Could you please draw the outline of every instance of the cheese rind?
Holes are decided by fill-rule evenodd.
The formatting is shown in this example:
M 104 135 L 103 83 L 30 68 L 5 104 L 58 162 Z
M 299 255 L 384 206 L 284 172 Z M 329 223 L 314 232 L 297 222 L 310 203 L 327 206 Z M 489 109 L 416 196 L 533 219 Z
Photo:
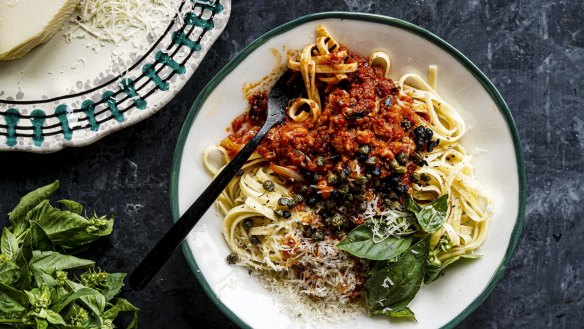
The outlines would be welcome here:
M 69 18 L 80 0 L 0 0 L 0 60 L 11 60 L 21 58 L 35 47 L 50 40 Z

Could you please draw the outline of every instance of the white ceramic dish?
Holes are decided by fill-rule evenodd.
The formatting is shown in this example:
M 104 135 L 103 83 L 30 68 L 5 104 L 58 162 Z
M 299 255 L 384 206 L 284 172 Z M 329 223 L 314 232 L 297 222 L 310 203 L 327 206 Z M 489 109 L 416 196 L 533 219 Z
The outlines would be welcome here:
M 212 45 L 226 25 L 230 14 L 230 0 L 174 0 L 166 4 L 180 10 L 178 14 L 164 18 L 159 30 L 148 36 L 146 31 L 139 31 L 128 40 L 115 44 L 100 45 L 98 40 L 88 35 L 66 39 L 64 35 L 75 35 L 83 31 L 70 22 L 47 43 L 34 49 L 22 59 L 10 61 L 0 61 L 0 150 L 12 150 L 44 153 L 53 152 L 68 146 L 81 146 L 91 143 L 112 132 L 141 121 L 158 111 L 178 93 L 192 75 Z
M 227 134 L 225 129 L 234 117 L 245 110 L 247 104 L 241 87 L 246 83 L 259 81 L 284 61 L 273 54 L 275 49 L 284 54 L 284 49 L 301 49 L 313 40 L 316 25 L 324 24 L 338 40 L 354 52 L 367 55 L 373 50 L 386 49 L 392 60 L 391 76 L 395 78 L 406 72 L 416 72 L 425 76 L 429 64 L 439 65 L 439 91 L 449 102 L 457 107 L 466 121 L 472 128 L 462 141 L 469 151 L 479 148 L 488 150 L 475 156 L 474 165 L 481 180 L 494 202 L 495 210 L 486 240 L 479 252 L 483 257 L 477 261 L 464 263 L 449 269 L 444 277 L 422 288 L 410 306 L 419 322 L 390 321 L 382 317 L 371 318 L 364 314 L 353 320 L 328 325 L 318 324 L 317 328 L 407 328 L 418 329 L 454 326 L 475 309 L 488 295 L 500 277 L 516 245 L 522 225 L 525 200 L 525 179 L 520 141 L 510 113 L 500 95 L 491 83 L 472 63 L 453 47 L 429 32 L 409 23 L 388 17 L 349 13 L 323 13 L 304 17 L 286 24 L 264 35 L 249 46 L 211 81 L 195 102 L 181 132 L 176 150 L 171 179 L 171 200 L 174 221 L 186 210 L 211 180 L 202 165 L 201 157 L 205 146 L 218 143 Z M 183 249 L 197 279 L 220 309 L 241 327 L 266 328 L 311 328 L 313 324 L 298 320 L 297 316 L 283 314 L 279 297 L 268 293 L 257 280 L 250 276 L 244 268 L 228 265 L 225 260 L 229 251 L 221 233 L 222 218 L 215 208 L 209 210 L 188 237 Z

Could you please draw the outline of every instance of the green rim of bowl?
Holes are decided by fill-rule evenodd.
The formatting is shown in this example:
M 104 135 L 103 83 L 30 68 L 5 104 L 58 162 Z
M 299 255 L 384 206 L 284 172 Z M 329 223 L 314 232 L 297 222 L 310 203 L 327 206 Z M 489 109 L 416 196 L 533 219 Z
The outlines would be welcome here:
M 178 202 L 178 180 L 183 149 L 192 124 L 196 118 L 198 112 L 208 97 L 212 92 L 234 68 L 238 66 L 249 54 L 272 38 L 307 22 L 324 19 L 346 19 L 378 23 L 401 28 L 414 33 L 433 43 L 446 51 L 464 65 L 484 87 L 498 106 L 499 110 L 504 117 L 513 138 L 518 171 L 519 195 L 519 205 L 518 214 L 505 256 L 487 286 L 475 300 L 453 319 L 442 328 L 453 328 L 476 309 L 487 298 L 501 278 L 511 258 L 518 243 L 524 220 L 526 192 L 526 179 L 522 149 L 519 134 L 510 111 L 499 92 L 486 76 L 466 57 L 458 50 L 439 37 L 428 31 L 411 23 L 395 18 L 379 15 L 360 13 L 336 12 L 324 12 L 304 16 L 282 25 L 266 33 L 247 46 L 214 77 L 199 94 L 187 116 L 179 135 L 171 169 L 170 194 L 171 209 L 173 221 L 176 222 L 180 216 Z M 202 274 L 186 241 L 181 246 L 186 259 L 200 285 L 212 301 L 229 319 L 242 328 L 251 328 L 229 309 L 214 293 Z

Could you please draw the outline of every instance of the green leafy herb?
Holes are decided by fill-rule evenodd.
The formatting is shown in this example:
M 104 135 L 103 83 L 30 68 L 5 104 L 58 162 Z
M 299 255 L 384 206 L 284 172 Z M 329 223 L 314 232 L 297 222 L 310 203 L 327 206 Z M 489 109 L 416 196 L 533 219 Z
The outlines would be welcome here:
M 372 313 L 374 315 L 385 315 L 392 318 L 402 318 L 410 320 L 416 321 L 415 315 L 412 310 L 408 307 L 405 307 L 400 310 L 396 311 L 388 310 L 373 310 Z
M 59 188 L 59 181 L 55 181 L 55 182 L 46 186 L 37 189 L 29 193 L 22 197 L 20 201 L 14 209 L 8 214 L 10 223 L 14 226 L 18 226 L 18 224 L 24 221 L 29 211 L 37 205 L 48 198 L 51 195 Z
M 413 213 L 424 231 L 431 234 L 439 230 L 442 226 L 446 219 L 448 208 L 448 194 L 445 194 L 432 202 L 421 207 L 409 196 L 405 198 L 404 203 L 406 209 Z
M 412 239 L 408 237 L 401 238 L 390 236 L 381 238 L 381 241 L 375 241 L 374 234 L 375 225 L 381 225 L 375 222 L 378 219 L 369 219 L 351 231 L 336 247 L 358 257 L 373 260 L 386 260 L 397 256 L 403 253 L 411 245 Z
M 64 206 L 70 211 L 79 215 L 81 215 L 83 211 L 84 207 L 79 203 L 75 201 L 69 200 L 59 200 L 58 202 Z
M 429 237 L 426 237 L 415 244 L 402 254 L 396 262 L 389 263 L 388 266 L 374 273 L 365 284 L 366 304 L 373 314 L 384 314 L 393 317 L 404 317 L 415 318 L 413 312 L 406 308 L 418 291 L 423 281 L 426 268 L 426 263 L 429 251 Z
M 40 188 L 25 195 L 9 215 L 10 227 L 3 229 L 0 243 L 0 328 L 75 329 L 101 329 L 114 328 L 114 321 L 120 316 L 132 316 L 127 329 L 137 328 L 137 308 L 124 299 L 116 297 L 121 290 L 126 273 L 108 273 L 94 269 L 95 262 L 67 254 L 86 249 L 94 241 L 111 233 L 113 228 L 113 219 L 94 215 L 90 218 L 83 215 L 84 207 L 75 201 L 63 200 L 58 202 L 66 209 L 54 208 L 47 199 L 59 186 L 58 181 Z
M 463 254 L 465 255 L 456 256 L 445 261 L 439 265 L 435 264 L 428 264 L 427 267 L 424 279 L 424 284 L 428 284 L 438 279 L 443 272 L 446 267 L 450 265 L 463 258 L 468 259 L 475 259 L 481 257 L 477 255 L 467 254 Z

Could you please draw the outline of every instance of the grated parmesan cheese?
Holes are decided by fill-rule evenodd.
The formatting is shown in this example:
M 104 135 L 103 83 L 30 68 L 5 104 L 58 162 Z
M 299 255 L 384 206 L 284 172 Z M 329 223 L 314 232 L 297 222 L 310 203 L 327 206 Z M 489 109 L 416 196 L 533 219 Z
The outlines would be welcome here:
M 111 43 L 115 44 L 132 39 L 133 36 L 145 31 L 148 37 L 153 38 L 156 34 L 164 29 L 170 21 L 178 12 L 178 8 L 179 0 L 164 1 L 162 0 L 82 0 L 73 16 L 73 22 L 77 29 L 75 29 L 68 34 L 69 38 L 76 37 L 85 37 L 84 33 L 78 34 L 73 33 L 79 29 L 99 40 L 101 44 Z

